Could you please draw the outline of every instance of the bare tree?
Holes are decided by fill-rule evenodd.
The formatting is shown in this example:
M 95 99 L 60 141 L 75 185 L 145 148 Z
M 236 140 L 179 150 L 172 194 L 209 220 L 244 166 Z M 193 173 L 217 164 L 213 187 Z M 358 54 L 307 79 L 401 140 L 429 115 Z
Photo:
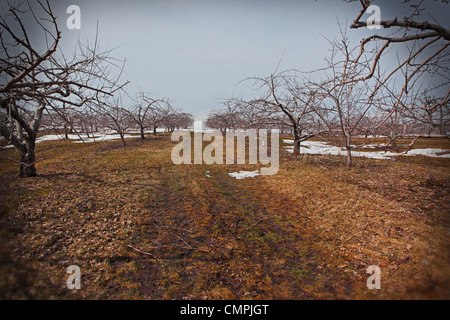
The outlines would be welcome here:
M 184 128 L 187 129 L 187 127 L 193 124 L 194 120 L 192 114 L 186 113 L 181 111 L 177 109 L 172 109 L 168 110 L 165 110 L 165 115 L 162 120 L 162 125 L 166 127 L 167 131 L 172 132 L 176 129 Z
M 357 79 L 351 81 L 368 80 L 375 75 L 377 69 L 384 60 L 389 47 L 393 47 L 403 51 L 397 63 L 383 64 L 383 67 L 386 71 L 384 76 L 376 85 L 371 88 L 371 94 L 375 95 L 378 90 L 386 88 L 387 82 L 394 77 L 398 81 L 403 80 L 403 85 L 397 90 L 391 90 L 395 95 L 396 99 L 389 110 L 376 126 L 378 129 L 390 119 L 394 126 L 398 125 L 399 114 L 405 114 L 413 118 L 420 118 L 425 107 L 427 115 L 434 114 L 436 109 L 443 112 L 442 119 L 449 116 L 445 114 L 450 97 L 449 60 L 450 30 L 434 19 L 426 7 L 427 2 L 423 0 L 403 1 L 404 12 L 409 12 L 401 18 L 395 17 L 379 21 L 380 26 L 393 32 L 389 34 L 385 33 L 381 30 L 361 41 L 359 53 L 356 62 L 366 60 L 366 53 L 377 52 L 370 58 L 371 66 L 367 72 Z M 418 86 L 425 86 L 424 92 L 434 97 L 432 103 L 422 102 L 422 108 L 412 108 L 404 101 L 411 100 L 407 95 L 417 90 Z M 363 20 L 364 15 L 368 9 L 376 1 L 366 0 L 359 0 L 361 9 L 349 28 L 357 29 L 368 27 L 368 22 Z M 448 0 L 441 0 L 442 10 L 448 10 Z M 390 144 L 398 136 L 393 131 Z M 425 20 L 424 17 L 430 18 L 434 21 Z M 415 101 L 412 106 L 418 106 Z M 387 13 L 383 11 L 384 18 Z
M 208 115 L 205 125 L 209 128 L 214 129 L 218 129 L 223 133 L 226 131 L 227 127 L 225 119 L 220 112 L 221 111 L 215 110 L 211 110 Z
M 285 71 L 273 74 L 265 78 L 259 77 L 248 78 L 256 82 L 257 90 L 264 90 L 262 97 L 245 102 L 251 106 L 258 106 L 259 112 L 265 115 L 266 119 L 265 124 L 271 124 L 279 128 L 285 125 L 291 126 L 294 140 L 294 155 L 299 155 L 301 142 L 309 139 L 323 132 L 324 128 L 320 125 L 321 121 L 316 115 L 313 108 L 314 102 L 317 97 L 319 88 L 310 89 L 306 84 L 297 79 L 297 72 L 293 71 Z
M 169 116 L 173 113 L 173 109 L 168 100 L 160 100 L 154 104 L 149 108 L 147 113 L 149 126 L 153 131 L 153 135 L 157 135 L 157 129 L 163 126 L 168 125 L 169 121 Z M 147 100 L 148 104 L 151 100 Z
M 122 98 L 121 96 L 117 96 L 110 101 L 101 102 L 96 109 L 99 110 L 99 115 L 101 119 L 101 123 L 104 128 L 107 128 L 119 134 L 121 141 L 123 146 L 126 146 L 125 135 L 132 125 L 133 122 L 130 113 L 127 109 L 123 107 Z
M 107 52 L 99 52 L 97 41 L 91 46 L 80 46 L 80 51 L 76 53 L 69 59 L 59 50 L 61 35 L 56 18 L 48 1 L 44 2 L 37 1 L 35 5 L 27 2 L 23 2 L 16 5 L 8 3 L 0 19 L 0 25 L 2 29 L 0 33 L 0 107 L 6 111 L 9 123 L 16 123 L 20 130 L 15 130 L 12 126 L 0 125 L 0 133 L 21 152 L 19 176 L 36 176 L 35 157 L 35 143 L 44 110 L 49 108 L 59 115 L 64 117 L 63 106 L 82 107 L 89 101 L 100 100 L 106 96 L 110 96 L 118 87 L 117 82 L 120 71 L 117 76 L 113 78 L 111 72 L 112 61 Z M 36 41 L 47 38 L 47 45 L 42 51 Z M 33 34 L 37 38 L 30 38 L 29 29 L 33 29 Z M 23 21 L 32 22 L 31 26 Z
M 371 85 L 379 79 L 375 76 L 372 77 L 372 84 L 369 80 L 363 81 L 356 81 L 367 69 L 369 65 L 357 61 L 353 56 L 358 47 L 351 48 L 348 37 L 341 31 L 341 39 L 331 41 L 330 57 L 326 59 L 327 64 L 324 75 L 324 80 L 315 83 L 311 82 L 309 87 L 317 87 L 316 94 L 322 97 L 313 101 L 313 109 L 317 115 L 327 127 L 329 131 L 328 134 L 336 137 L 339 144 L 345 148 L 347 152 L 347 165 L 352 166 L 352 136 L 363 133 L 367 134 L 374 129 L 366 126 L 370 123 L 369 118 L 373 118 L 378 110 L 375 106 L 379 106 L 383 96 L 380 95 L 385 92 L 379 90 L 377 95 L 368 95 Z
M 226 108 L 211 110 L 208 115 L 206 122 L 206 126 L 210 128 L 217 129 L 224 133 L 229 129 L 236 129 L 237 125 L 236 121 L 237 115 L 236 110 L 231 110 L 226 106 L 230 106 L 230 104 L 224 104 Z
M 130 113 L 132 120 L 138 125 L 142 141 L 145 139 L 145 131 L 150 127 L 152 127 L 154 135 L 156 135 L 156 130 L 165 114 L 168 112 L 167 109 L 170 105 L 167 99 L 156 99 L 149 97 L 143 92 L 138 93 L 138 101 L 134 108 Z
M 179 129 L 181 128 L 186 129 L 193 124 L 194 120 L 194 118 L 192 114 L 184 112 L 177 112 L 176 114 L 175 125 L 176 123 L 176 128 Z
M 419 90 L 415 93 L 409 93 L 409 99 L 401 103 L 401 113 L 403 119 L 408 119 L 416 124 L 420 131 L 419 133 L 423 135 L 434 136 L 446 136 L 449 128 L 450 120 L 450 102 L 448 101 L 444 104 L 440 103 L 442 98 L 434 96 L 433 92 L 429 92 L 426 90 Z

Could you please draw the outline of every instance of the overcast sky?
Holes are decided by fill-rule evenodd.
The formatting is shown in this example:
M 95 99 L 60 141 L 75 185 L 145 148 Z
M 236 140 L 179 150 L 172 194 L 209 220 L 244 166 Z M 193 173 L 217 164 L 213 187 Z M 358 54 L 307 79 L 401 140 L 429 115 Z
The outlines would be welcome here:
M 246 84 L 237 84 L 246 77 L 257 75 L 267 75 L 274 71 L 281 59 L 279 70 L 295 68 L 302 70 L 310 70 L 323 66 L 323 60 L 328 54 L 329 45 L 325 37 L 331 39 L 339 37 L 337 21 L 347 27 L 360 11 L 359 1 L 352 3 L 336 0 L 283 0 L 279 1 L 225 0 L 120 1 L 108 0 L 65 0 L 51 2 L 59 21 L 62 32 L 62 48 L 71 51 L 77 40 L 94 41 L 97 23 L 101 48 L 116 48 L 112 55 L 119 59 L 126 59 L 125 73 L 122 79 L 131 81 L 126 90 L 132 97 L 140 90 L 150 93 L 155 98 L 169 98 L 174 106 L 195 115 L 197 119 L 203 120 L 208 110 L 218 106 L 225 99 L 234 96 L 247 96 L 252 93 Z M 424 19 L 437 20 L 448 27 L 449 6 L 436 10 L 434 1 L 426 0 L 430 12 L 422 14 Z M 81 30 L 70 30 L 66 28 L 66 21 L 69 16 L 65 11 L 69 5 L 78 5 L 81 10 Z M 399 0 L 380 2 L 382 20 L 396 16 L 403 17 Z M 363 37 L 370 35 L 374 31 L 349 29 L 348 34 L 356 46 Z

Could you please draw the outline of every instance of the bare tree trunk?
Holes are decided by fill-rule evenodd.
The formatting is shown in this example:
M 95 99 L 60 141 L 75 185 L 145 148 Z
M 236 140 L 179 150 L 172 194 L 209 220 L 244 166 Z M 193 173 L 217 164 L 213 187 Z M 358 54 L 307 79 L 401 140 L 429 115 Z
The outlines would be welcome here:
M 298 156 L 300 154 L 300 150 L 301 134 L 299 131 L 298 125 L 295 122 L 294 125 L 294 153 L 293 151 L 294 156 Z
M 394 148 L 398 147 L 397 146 L 396 142 L 397 136 L 397 131 L 398 117 L 398 113 L 396 108 L 394 115 L 394 120 L 393 127 L 391 131 L 391 139 L 390 146 Z
M 141 140 L 145 140 L 144 128 L 142 127 L 140 127 L 140 132 Z
M 351 144 L 350 137 L 348 134 L 346 138 L 346 143 L 347 159 L 347 163 L 346 163 L 348 167 L 351 167 L 353 164 L 351 150 Z
M 63 103 L 63 113 L 66 118 L 65 120 L 64 118 L 64 128 L 65 140 L 68 140 L 68 130 L 67 126 L 66 119 L 68 119 L 67 113 L 66 112 L 65 103 Z
M 43 101 L 38 101 L 38 103 L 33 120 L 28 130 L 28 134 L 26 138 L 26 148 L 21 148 L 21 162 L 19 166 L 19 177 L 29 177 L 36 176 L 35 157 L 35 143 L 36 139 L 43 113 L 45 109 L 45 105 Z
M 69 139 L 68 138 L 68 133 L 67 124 L 64 124 L 64 126 L 65 140 Z
M 440 115 L 439 128 L 440 126 L 439 130 L 439 134 L 442 135 L 446 135 L 445 125 L 444 124 L 444 117 L 442 105 L 440 107 Z
M 121 139 L 122 144 L 125 148 L 126 144 L 125 139 L 124 140 L 124 135 L 121 131 L 119 134 Z
M 18 137 L 20 141 L 23 141 L 23 129 L 21 125 L 20 126 L 19 122 L 16 121 L 16 128 L 18 133 Z
M 35 142 L 33 141 L 28 141 L 27 144 L 27 149 L 26 153 L 22 153 L 21 160 L 19 167 L 19 176 L 22 177 L 31 177 L 36 176 L 35 157 Z
M 345 149 L 347 150 L 347 166 L 350 167 L 353 165 L 352 158 L 351 149 L 349 148 Z

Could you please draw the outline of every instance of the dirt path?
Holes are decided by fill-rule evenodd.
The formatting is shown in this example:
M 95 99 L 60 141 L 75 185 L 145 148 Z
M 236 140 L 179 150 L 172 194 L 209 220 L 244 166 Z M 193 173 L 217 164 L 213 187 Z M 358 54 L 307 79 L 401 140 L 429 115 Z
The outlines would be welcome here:
M 179 166 L 169 172 L 162 172 L 161 183 L 150 206 L 152 213 L 148 220 L 148 228 L 134 238 L 143 251 L 150 253 L 156 258 L 140 262 L 142 269 L 138 279 L 142 285 L 145 298 L 195 298 L 238 299 L 246 298 L 259 299 L 304 299 L 349 297 L 352 292 L 352 281 L 346 274 L 325 268 L 327 258 L 314 245 L 316 235 L 308 226 L 306 213 L 288 199 L 264 185 L 264 181 L 261 177 L 239 180 L 229 177 L 225 167 Z M 207 168 L 211 177 L 204 176 Z M 160 288 L 156 293 L 154 288 Z

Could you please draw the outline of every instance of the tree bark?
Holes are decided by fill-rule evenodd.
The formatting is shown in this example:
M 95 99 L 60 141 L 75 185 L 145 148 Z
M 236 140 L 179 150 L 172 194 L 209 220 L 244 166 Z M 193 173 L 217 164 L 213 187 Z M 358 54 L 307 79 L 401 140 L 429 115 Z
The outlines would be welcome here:
M 65 136 L 65 140 L 68 140 L 68 131 L 67 124 L 64 124 L 64 130 Z
M 350 167 L 353 165 L 351 150 L 349 147 L 346 149 L 347 153 L 347 166 Z
M 19 167 L 19 177 L 31 177 L 36 176 L 35 157 L 35 143 L 33 142 L 28 142 L 27 145 L 27 149 L 26 153 L 22 153 L 21 160 Z
M 11 141 L 21 152 L 21 159 L 19 167 L 19 177 L 31 177 L 36 176 L 35 157 L 35 143 L 40 124 L 45 107 L 44 101 L 38 101 L 38 104 L 36 108 L 34 117 L 31 124 L 27 130 L 27 136 L 25 139 L 25 145 L 22 143 L 14 143 L 13 138 Z
M 126 145 L 125 138 L 124 140 L 124 135 L 121 131 L 119 134 L 122 142 L 123 147 L 127 146 Z
M 351 150 L 351 142 L 350 137 L 348 134 L 346 138 L 346 143 L 347 159 L 347 163 L 346 163 L 348 167 L 351 167 L 353 164 Z
M 294 156 L 296 156 L 300 155 L 300 149 L 301 135 L 299 131 L 298 127 L 294 122 L 294 153 L 293 151 Z

